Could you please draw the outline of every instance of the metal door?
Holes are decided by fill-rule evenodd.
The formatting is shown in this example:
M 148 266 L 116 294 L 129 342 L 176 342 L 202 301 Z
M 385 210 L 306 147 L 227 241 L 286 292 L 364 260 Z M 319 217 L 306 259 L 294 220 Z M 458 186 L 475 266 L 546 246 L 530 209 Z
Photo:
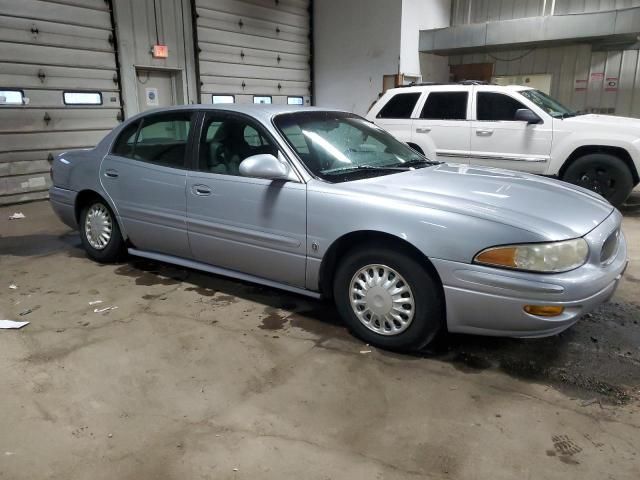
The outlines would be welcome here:
M 69 149 L 92 147 L 117 125 L 122 112 L 110 2 L 95 0 L 81 2 L 70 0 L 47 2 L 32 0 L 0 0 L 0 138 L 0 205 L 47 197 L 50 184 L 49 161 L 55 155 Z

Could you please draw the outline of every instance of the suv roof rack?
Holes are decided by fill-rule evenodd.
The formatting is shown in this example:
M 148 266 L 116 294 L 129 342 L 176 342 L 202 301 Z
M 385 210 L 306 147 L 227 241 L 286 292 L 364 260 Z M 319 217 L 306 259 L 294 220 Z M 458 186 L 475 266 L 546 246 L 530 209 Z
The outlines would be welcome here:
M 490 85 L 490 83 L 485 81 L 477 80 L 464 80 L 456 82 L 412 82 L 408 84 L 404 85 L 400 85 L 394 88 L 402 88 L 420 86 L 426 86 L 449 85 Z

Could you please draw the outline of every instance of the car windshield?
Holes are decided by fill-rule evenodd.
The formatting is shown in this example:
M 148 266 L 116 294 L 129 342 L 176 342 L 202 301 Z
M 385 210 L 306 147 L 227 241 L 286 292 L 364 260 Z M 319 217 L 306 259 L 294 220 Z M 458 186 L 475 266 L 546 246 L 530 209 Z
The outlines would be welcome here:
M 389 134 L 361 117 L 348 113 L 325 111 L 303 111 L 275 116 L 274 124 L 307 167 L 315 176 L 334 183 L 367 177 L 391 174 L 432 165 L 437 162 L 431 162 L 405 144 L 397 140 Z
M 566 107 L 548 95 L 538 90 L 532 89 L 519 91 L 519 93 L 526 98 L 531 101 L 550 115 L 556 118 L 564 118 L 578 115 L 577 113 Z

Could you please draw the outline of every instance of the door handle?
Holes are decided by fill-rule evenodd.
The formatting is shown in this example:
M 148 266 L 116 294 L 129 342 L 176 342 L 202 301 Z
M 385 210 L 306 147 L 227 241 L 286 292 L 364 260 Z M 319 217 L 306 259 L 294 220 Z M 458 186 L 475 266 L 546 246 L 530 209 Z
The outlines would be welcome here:
M 106 169 L 104 173 L 105 176 L 111 178 L 117 178 L 119 175 L 118 171 L 113 169 Z
M 419 127 L 417 128 L 416 129 L 416 133 L 428 133 L 432 130 L 431 129 L 430 127 Z
M 493 134 L 493 130 L 491 129 L 477 129 L 476 131 L 476 135 L 479 136 L 490 136 Z
M 208 186 L 204 185 L 193 185 L 192 190 L 195 195 L 202 196 L 206 196 L 210 195 L 212 191 L 211 190 Z

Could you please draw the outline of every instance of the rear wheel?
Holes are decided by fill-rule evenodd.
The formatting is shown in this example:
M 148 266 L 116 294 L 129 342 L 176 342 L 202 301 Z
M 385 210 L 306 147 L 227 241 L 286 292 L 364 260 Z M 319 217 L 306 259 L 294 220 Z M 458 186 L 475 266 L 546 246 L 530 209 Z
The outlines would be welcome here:
M 419 261 L 411 256 L 387 248 L 373 247 L 364 247 L 348 254 L 343 258 L 334 278 L 334 298 L 339 312 L 352 332 L 367 343 L 389 350 L 417 351 L 429 344 L 444 327 L 444 304 L 440 282 Z
M 125 252 L 125 245 L 117 222 L 113 213 L 107 204 L 102 199 L 94 199 L 86 204 L 82 209 L 80 215 L 80 234 L 83 245 L 89 257 L 99 262 L 105 263 L 109 263 L 117 261 L 123 257 Z
M 596 192 L 603 196 L 612 204 L 617 207 L 621 206 L 633 189 L 633 176 L 626 164 L 618 157 L 603 153 L 594 153 L 585 155 L 575 160 L 566 170 L 562 179 L 568 182 Z

